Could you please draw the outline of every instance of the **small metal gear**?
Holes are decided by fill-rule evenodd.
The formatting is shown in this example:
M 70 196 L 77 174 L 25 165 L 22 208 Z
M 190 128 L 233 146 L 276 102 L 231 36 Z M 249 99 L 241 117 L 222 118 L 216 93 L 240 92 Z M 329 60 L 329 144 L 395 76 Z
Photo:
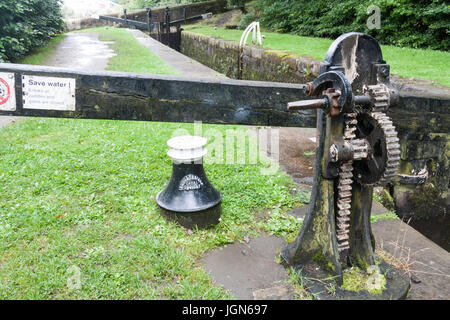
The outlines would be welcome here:
M 390 104 L 390 90 L 385 84 L 381 84 L 374 85 L 364 86 L 363 90 L 364 94 L 371 96 L 372 101 L 371 112 L 386 112 Z

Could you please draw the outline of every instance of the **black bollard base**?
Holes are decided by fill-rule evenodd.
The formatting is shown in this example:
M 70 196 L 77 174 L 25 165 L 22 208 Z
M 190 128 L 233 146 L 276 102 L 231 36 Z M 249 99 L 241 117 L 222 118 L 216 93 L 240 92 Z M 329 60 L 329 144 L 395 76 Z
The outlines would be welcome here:
M 220 203 L 215 206 L 208 209 L 194 212 L 178 212 L 170 211 L 160 207 L 159 211 L 162 216 L 168 220 L 176 222 L 182 226 L 189 229 L 195 229 L 193 228 L 204 229 L 213 227 L 220 222 L 220 217 L 222 213 L 221 205 Z
M 173 159 L 172 174 L 168 184 L 163 190 L 156 195 L 156 201 L 160 208 L 160 213 L 166 218 L 177 221 L 181 225 L 189 229 L 196 228 L 206 228 L 212 225 L 216 225 L 220 222 L 221 208 L 220 204 L 222 197 L 221 193 L 213 187 L 207 178 L 202 162 L 202 157 L 208 152 L 204 147 L 207 141 L 205 138 L 194 136 L 180 136 L 169 139 L 168 144 L 171 148 L 167 153 Z

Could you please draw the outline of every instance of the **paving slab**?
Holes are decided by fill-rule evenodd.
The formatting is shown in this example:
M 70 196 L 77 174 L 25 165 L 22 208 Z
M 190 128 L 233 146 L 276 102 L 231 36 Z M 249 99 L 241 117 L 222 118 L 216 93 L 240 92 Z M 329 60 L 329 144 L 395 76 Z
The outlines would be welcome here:
M 0 128 L 5 126 L 18 120 L 18 117 L 4 116 L 0 116 Z
M 216 283 L 223 286 L 227 290 L 237 299 L 246 300 L 260 299 L 275 300 L 281 300 L 293 299 L 294 296 L 292 288 L 285 283 L 288 278 L 285 268 L 275 261 L 281 250 L 286 245 L 283 240 L 274 236 L 262 235 L 251 240 L 247 243 L 236 242 L 230 245 L 208 252 L 204 257 L 203 265 L 205 269 Z
M 318 145 L 316 138 L 317 132 L 315 128 L 279 127 L 260 127 L 248 126 L 251 134 L 257 138 L 260 152 L 268 156 L 271 160 L 280 165 L 281 169 L 293 178 L 296 183 L 304 184 L 312 186 L 313 182 L 313 171 L 315 155 L 315 150 Z M 272 145 L 272 138 L 279 143 L 276 145 Z
M 138 41 L 152 52 L 178 71 L 184 76 L 188 76 L 198 78 L 226 78 L 226 76 L 190 58 L 167 46 L 152 38 L 140 30 L 132 29 L 127 29 Z
M 372 228 L 375 236 L 377 246 L 388 252 L 396 258 L 403 262 L 405 272 L 412 277 L 410 293 L 407 299 L 412 300 L 448 300 L 450 297 L 450 253 L 445 250 L 402 221 L 394 219 L 395 220 L 382 220 L 372 224 Z

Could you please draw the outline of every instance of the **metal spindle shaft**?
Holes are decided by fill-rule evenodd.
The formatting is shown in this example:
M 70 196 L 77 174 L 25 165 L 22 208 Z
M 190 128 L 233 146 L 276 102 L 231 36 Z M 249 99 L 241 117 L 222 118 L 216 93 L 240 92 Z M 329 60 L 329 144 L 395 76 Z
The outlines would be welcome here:
M 293 102 L 289 102 L 287 105 L 287 109 L 290 110 L 298 110 L 317 109 L 321 109 L 327 107 L 329 103 L 327 98 L 322 98 L 320 99 L 306 100 L 302 100 Z

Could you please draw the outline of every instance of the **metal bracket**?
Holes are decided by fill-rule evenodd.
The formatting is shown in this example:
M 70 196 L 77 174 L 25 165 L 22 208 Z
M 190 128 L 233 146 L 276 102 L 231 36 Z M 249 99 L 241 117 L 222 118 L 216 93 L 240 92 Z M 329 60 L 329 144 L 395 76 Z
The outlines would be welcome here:
M 424 184 L 427 180 L 429 176 L 429 172 L 425 166 L 417 175 L 397 174 L 395 181 L 398 182 L 405 184 L 412 184 L 416 185 L 420 184 Z

